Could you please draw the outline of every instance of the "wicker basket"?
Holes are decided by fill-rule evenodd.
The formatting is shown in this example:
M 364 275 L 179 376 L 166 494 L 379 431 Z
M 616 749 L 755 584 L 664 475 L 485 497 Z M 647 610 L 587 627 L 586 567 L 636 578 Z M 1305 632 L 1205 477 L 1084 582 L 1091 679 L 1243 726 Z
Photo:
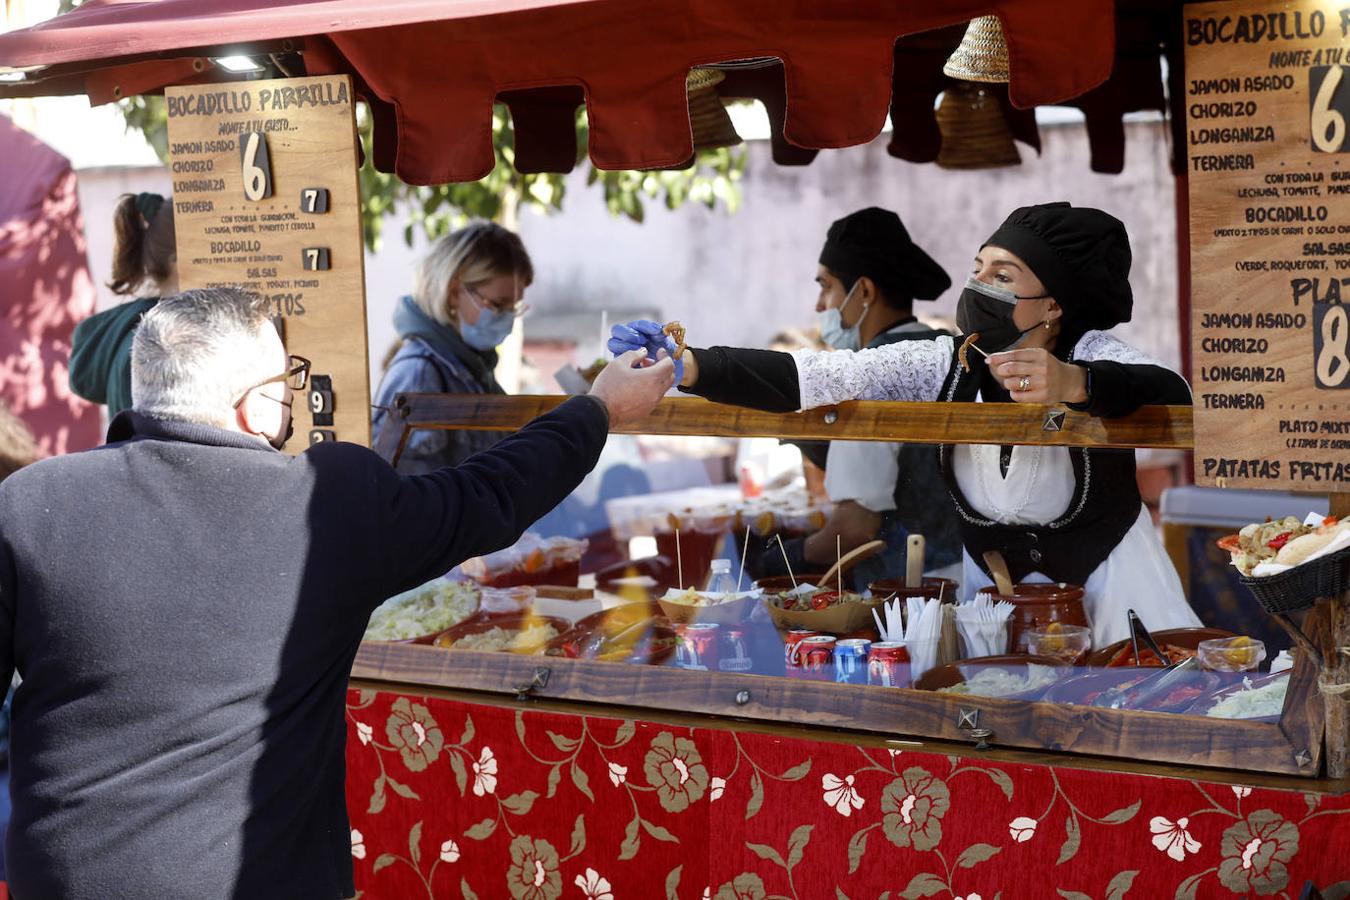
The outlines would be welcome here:
M 1294 567 L 1282 573 L 1263 577 L 1241 576 L 1240 580 L 1252 593 L 1267 612 L 1277 615 L 1311 608 L 1319 599 L 1340 596 L 1350 587 L 1350 546 L 1323 557 Z

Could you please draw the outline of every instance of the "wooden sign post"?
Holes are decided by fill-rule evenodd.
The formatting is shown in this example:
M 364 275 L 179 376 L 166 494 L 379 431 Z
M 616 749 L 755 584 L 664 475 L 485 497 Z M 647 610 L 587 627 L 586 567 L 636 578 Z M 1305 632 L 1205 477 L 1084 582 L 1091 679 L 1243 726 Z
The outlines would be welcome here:
M 1184 17 L 1193 318 L 1193 371 L 1196 480 L 1201 484 L 1328 493 L 1350 490 L 1350 277 L 1350 7 L 1334 3 L 1246 0 L 1185 6 Z
M 348 77 L 339 76 L 257 81 L 165 89 L 180 283 L 183 288 L 237 286 L 265 297 L 281 326 L 288 351 L 312 360 L 311 384 L 294 406 L 296 437 L 287 449 L 295 452 L 317 441 L 337 439 L 370 444 L 370 406 L 364 283 L 353 93 Z

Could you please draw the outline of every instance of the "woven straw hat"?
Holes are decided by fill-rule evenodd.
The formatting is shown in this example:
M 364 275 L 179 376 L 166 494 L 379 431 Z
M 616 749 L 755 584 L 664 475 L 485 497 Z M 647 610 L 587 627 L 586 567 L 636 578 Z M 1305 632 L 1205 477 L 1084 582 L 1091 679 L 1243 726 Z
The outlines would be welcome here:
M 951 169 L 979 169 L 1019 165 L 1021 160 L 998 99 L 990 90 L 970 82 L 956 82 L 945 91 L 935 116 L 942 135 L 942 142 L 937 161 L 939 166 Z
M 686 85 L 694 151 L 701 151 L 740 144 L 741 140 L 715 88 L 726 76 L 715 68 L 693 68 L 687 76 Z
M 1009 82 L 1009 64 L 1007 47 L 1000 21 L 996 16 L 985 16 L 971 20 L 961 43 L 944 65 L 943 72 L 950 77 L 966 81 L 983 82 Z

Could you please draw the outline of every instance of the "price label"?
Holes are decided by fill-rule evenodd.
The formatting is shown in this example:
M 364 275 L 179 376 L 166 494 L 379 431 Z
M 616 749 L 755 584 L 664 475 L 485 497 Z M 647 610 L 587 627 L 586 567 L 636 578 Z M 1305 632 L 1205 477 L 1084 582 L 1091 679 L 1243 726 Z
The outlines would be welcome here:
M 1341 65 L 1314 67 L 1309 68 L 1309 95 L 1311 99 L 1310 124 L 1312 145 L 1314 150 L 1325 153 L 1344 153 L 1347 127 L 1346 119 L 1350 112 L 1350 86 L 1345 86 L 1345 67 Z
M 273 195 L 273 180 L 267 141 L 265 134 L 258 132 L 247 132 L 240 135 L 241 164 L 244 194 L 246 199 L 253 202 L 260 201 Z
M 328 189 L 311 187 L 302 189 L 300 207 L 303 212 L 314 214 L 327 213 L 329 208 L 329 193 Z
M 311 412 L 315 414 L 328 414 L 333 412 L 333 400 L 332 391 L 326 390 L 312 389 L 309 393 L 309 403 Z
M 1350 316 L 1343 305 L 1336 304 L 1319 304 L 1314 307 L 1313 319 L 1314 355 L 1316 383 L 1319 388 L 1338 389 L 1350 388 Z
M 311 446 L 323 442 L 337 440 L 334 431 L 323 429 L 314 429 L 309 432 L 309 442 Z
M 314 248 L 304 248 L 302 252 L 302 266 L 305 271 L 326 271 L 330 269 L 330 260 L 329 247 L 316 247 Z

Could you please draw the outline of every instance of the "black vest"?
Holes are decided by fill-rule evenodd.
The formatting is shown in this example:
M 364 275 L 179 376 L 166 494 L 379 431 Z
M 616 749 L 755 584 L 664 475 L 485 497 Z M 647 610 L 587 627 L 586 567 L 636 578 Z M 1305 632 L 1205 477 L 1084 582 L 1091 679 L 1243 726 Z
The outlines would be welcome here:
M 1037 570 L 1053 580 L 1082 585 L 1121 541 L 1140 515 L 1141 500 L 1136 479 L 1134 450 L 1069 448 L 1075 479 L 1075 491 L 1066 512 L 1057 520 L 1041 525 L 1004 525 L 987 519 L 972 510 L 960 490 L 952 468 L 952 445 L 943 445 L 938 449 L 941 469 L 957 512 L 965 548 L 977 565 L 989 575 L 982 553 L 996 549 L 1003 554 L 1014 582 Z M 992 381 L 983 365 L 968 373 L 962 370 L 953 354 L 952 365 L 939 397 L 945 402 L 971 402 L 982 389 L 985 402 L 1012 402 L 1006 393 Z

